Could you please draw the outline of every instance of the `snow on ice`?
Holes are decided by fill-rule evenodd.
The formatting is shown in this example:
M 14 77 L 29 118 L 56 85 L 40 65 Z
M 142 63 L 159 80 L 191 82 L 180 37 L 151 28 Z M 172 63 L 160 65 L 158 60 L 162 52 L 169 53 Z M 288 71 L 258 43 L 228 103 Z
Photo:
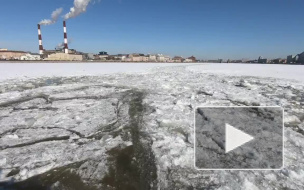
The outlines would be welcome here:
M 30 71 L 33 66 L 22 65 L 23 70 L 13 65 L 1 65 L 0 106 L 0 185 L 8 189 L 17 189 L 23 186 L 56 189 L 72 188 L 77 189 L 121 189 L 121 187 L 129 187 L 135 189 L 229 189 L 233 190 L 244 189 L 303 189 L 304 180 L 304 140 L 304 88 L 303 81 L 304 71 L 296 66 L 269 65 L 219 65 L 205 64 L 196 66 L 188 65 L 160 66 L 156 64 L 149 65 L 117 63 L 111 66 L 107 64 L 40 64 L 35 72 Z M 197 171 L 194 167 L 194 151 L 193 142 L 194 110 L 196 106 L 239 106 L 245 106 L 282 106 L 285 111 L 285 166 L 281 170 L 269 171 Z M 124 73 L 125 70 L 134 71 L 133 73 Z M 256 72 L 262 68 L 264 72 Z M 78 182 L 71 185 L 71 181 Z M 286 73 L 281 72 L 283 67 Z

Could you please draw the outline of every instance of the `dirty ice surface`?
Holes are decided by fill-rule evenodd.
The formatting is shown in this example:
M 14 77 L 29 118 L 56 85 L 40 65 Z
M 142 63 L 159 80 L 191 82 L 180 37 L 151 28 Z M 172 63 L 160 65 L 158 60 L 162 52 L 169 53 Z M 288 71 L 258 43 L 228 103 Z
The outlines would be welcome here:
M 252 75 L 243 76 L 213 72 L 202 73 L 191 66 L 181 65 L 168 67 L 151 67 L 144 72 L 130 73 L 115 73 L 96 76 L 84 76 L 62 77 L 58 75 L 33 76 L 29 79 L 19 79 L 1 80 L 0 87 L 0 186 L 6 189 L 74 189 L 104 189 L 108 190 L 129 189 L 229 189 L 233 190 L 276 189 L 304 189 L 304 82 L 270 75 L 266 77 Z M 285 166 L 281 170 L 267 171 L 197 171 L 194 167 L 194 107 L 199 106 L 251 106 L 282 106 L 285 111 Z M 271 73 L 275 71 L 274 67 L 263 67 Z M 294 67 L 295 73 L 299 72 L 300 68 Z M 59 71 L 61 66 L 54 65 Z M 71 64 L 66 68 L 75 66 Z

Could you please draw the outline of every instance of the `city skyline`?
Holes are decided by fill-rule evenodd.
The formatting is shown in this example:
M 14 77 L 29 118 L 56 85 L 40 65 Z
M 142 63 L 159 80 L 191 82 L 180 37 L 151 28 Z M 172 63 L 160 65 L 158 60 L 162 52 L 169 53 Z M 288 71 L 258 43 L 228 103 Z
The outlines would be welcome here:
M 295 54 L 303 51 L 304 43 L 303 33 L 304 27 L 301 23 L 304 15 L 301 11 L 303 1 L 294 0 L 293 2 L 287 1 L 266 2 L 262 1 L 248 1 L 244 2 L 236 0 L 227 2 L 223 1 L 203 1 L 191 0 L 186 2 L 182 1 L 143 1 L 133 0 L 127 1 L 121 0 L 113 1 L 106 0 L 102 1 L 91 1 L 87 8 L 87 12 L 67 21 L 69 37 L 71 41 L 70 48 L 86 52 L 96 53 L 100 51 L 106 51 L 112 54 L 125 53 L 161 53 L 172 56 L 179 55 L 186 57 L 193 55 L 200 59 L 247 59 L 255 59 L 259 56 L 270 58 L 284 58 L 290 54 Z M 73 5 L 73 0 L 58 0 L 38 2 L 33 0 L 22 2 L 12 0 L 1 3 L 5 8 L 0 14 L 2 18 L 0 22 L 5 29 L 0 31 L 0 48 L 38 52 L 37 30 L 36 26 L 41 20 L 49 18 L 52 12 L 58 8 L 63 7 L 63 11 L 56 24 L 42 27 L 44 49 L 53 49 L 59 44 L 63 42 L 62 31 L 62 18 Z

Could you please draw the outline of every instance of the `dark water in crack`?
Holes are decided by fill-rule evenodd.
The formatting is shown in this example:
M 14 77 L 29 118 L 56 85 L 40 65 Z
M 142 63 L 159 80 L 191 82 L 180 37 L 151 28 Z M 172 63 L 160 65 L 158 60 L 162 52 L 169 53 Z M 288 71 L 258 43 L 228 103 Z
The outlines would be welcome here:
M 115 148 L 109 151 L 109 162 L 115 163 L 109 168 L 109 172 L 103 179 L 104 184 L 112 187 L 117 190 L 121 189 L 130 190 L 144 190 L 157 189 L 157 169 L 155 163 L 155 158 L 151 148 L 152 141 L 146 137 L 141 134 L 141 128 L 143 125 L 143 115 L 145 111 L 145 107 L 142 102 L 144 97 L 144 93 L 135 91 L 130 95 L 132 98 L 129 105 L 130 126 L 128 127 L 131 131 L 133 145 L 123 149 L 119 149 Z
M 140 172 L 139 167 L 138 169 L 137 164 L 134 155 L 134 146 L 130 146 L 122 149 L 118 148 L 114 148 L 107 153 L 110 155 L 109 160 L 113 164 L 109 167 L 109 171 L 106 176 L 102 179 L 102 183 L 107 186 L 109 186 L 115 189 L 135 190 L 139 190 Z
M 106 152 L 108 156 L 108 163 L 104 163 L 108 165 L 108 170 L 102 179 L 88 180 L 87 179 L 85 184 L 77 172 L 82 164 L 89 160 L 72 164 L 51 170 L 45 173 L 35 176 L 24 181 L 18 182 L 12 181 L 0 184 L 0 189 L 17 190 L 23 190 L 27 189 L 36 190 L 93 190 L 97 189 L 116 190 L 152 190 L 157 189 L 157 170 L 155 162 L 155 158 L 151 148 L 152 140 L 141 132 L 143 125 L 143 116 L 145 113 L 145 107 L 143 104 L 144 93 L 131 90 L 127 97 L 129 106 L 128 112 L 130 121 L 129 126 L 125 129 L 130 132 L 133 145 L 126 147 L 116 147 Z
M 76 169 L 84 162 L 79 162 L 62 167 L 54 169 L 43 174 L 36 176 L 33 177 L 21 182 L 14 182 L 14 180 L 4 183 L 0 184 L 0 189 L 17 190 L 51 190 L 49 189 L 56 190 L 91 190 L 95 190 L 95 189 L 83 183 L 80 177 L 76 174 Z

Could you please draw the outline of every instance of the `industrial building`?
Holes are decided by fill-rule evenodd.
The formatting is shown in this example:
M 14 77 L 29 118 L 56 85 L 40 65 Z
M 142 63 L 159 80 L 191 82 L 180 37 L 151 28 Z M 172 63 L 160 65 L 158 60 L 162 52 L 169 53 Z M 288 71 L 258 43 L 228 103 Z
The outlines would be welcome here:
M 296 58 L 298 58 L 297 62 L 298 60 L 298 63 L 304 63 L 304 52 L 301 53 L 297 55 L 298 57 Z
M 258 59 L 258 63 L 267 63 L 268 61 L 268 59 L 264 59 L 261 55 Z
M 56 52 L 58 53 L 54 53 L 47 56 L 44 60 L 51 61 L 82 61 L 83 59 L 83 55 L 72 54 L 68 54 L 61 52 Z
M 33 54 L 27 53 L 27 54 L 20 57 L 20 60 L 33 61 L 40 60 L 41 58 L 39 54 Z
M 0 60 L 21 60 L 21 57 L 26 55 L 27 53 L 28 52 L 20 51 L 15 51 L 4 49 L 0 49 Z
M 52 61 L 82 61 L 84 58 L 84 54 L 82 54 L 74 50 L 69 50 L 68 47 L 67 30 L 66 25 L 66 21 L 63 21 L 64 42 L 64 44 L 63 49 L 49 50 L 47 50 L 43 49 L 42 38 L 41 28 L 39 24 L 38 25 L 38 31 L 39 49 L 39 53 L 41 57 L 43 60 Z
M 304 52 L 301 53 L 296 55 L 297 56 L 293 56 L 291 55 L 287 56 L 287 63 L 290 64 L 304 64 Z

